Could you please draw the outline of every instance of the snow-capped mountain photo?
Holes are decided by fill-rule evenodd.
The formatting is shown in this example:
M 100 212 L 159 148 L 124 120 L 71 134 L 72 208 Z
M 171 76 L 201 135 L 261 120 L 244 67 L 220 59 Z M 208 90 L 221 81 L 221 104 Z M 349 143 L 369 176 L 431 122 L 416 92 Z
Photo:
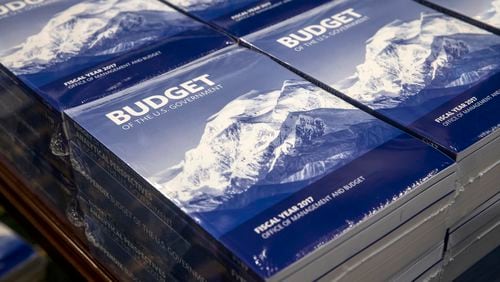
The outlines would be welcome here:
M 198 213 L 217 212 L 219 216 L 215 220 L 222 218 L 227 221 L 231 211 L 237 209 L 237 220 L 244 220 L 244 213 L 252 214 L 261 211 L 278 199 L 304 187 L 367 151 L 386 141 L 395 131 L 390 127 L 378 121 L 334 96 L 303 80 L 286 80 L 281 89 L 267 92 L 252 91 L 243 95 L 229 103 L 206 121 L 206 125 L 198 145 L 185 153 L 185 158 L 177 165 L 150 178 L 157 188 L 186 212 L 191 214 Z M 229 213 L 224 218 L 219 215 L 224 212 Z
M 228 6 L 235 7 L 241 7 L 245 5 L 250 3 L 257 2 L 256 0 L 231 0 L 233 1 L 225 0 L 169 0 L 170 3 L 188 11 L 192 12 L 203 11 L 209 9 L 215 9 Z
M 203 10 L 209 8 L 213 6 L 224 4 L 229 1 L 225 0 L 170 0 L 169 2 L 179 7 L 181 7 L 189 11 L 194 11 Z M 243 1 L 233 1 L 236 2 L 245 2 Z
M 491 7 L 485 12 L 480 14 L 475 17 L 478 20 L 488 24 L 495 27 L 500 28 L 500 0 L 492 0 L 491 3 Z
M 386 109 L 395 107 L 409 101 L 424 90 L 429 89 L 441 89 L 457 87 L 467 87 L 496 72 L 500 69 L 500 37 L 494 35 L 473 26 L 439 13 L 433 13 L 423 12 L 419 19 L 407 22 L 396 20 L 380 28 L 367 42 L 364 62 L 356 67 L 355 74 L 333 85 L 337 89 L 374 109 Z
M 30 36 L 22 43 L 5 52 L 0 61 L 17 75 L 25 75 L 64 69 L 65 64 L 71 65 L 71 69 L 78 69 L 78 65 L 87 64 L 94 60 L 101 60 L 112 55 L 117 55 L 149 44 L 170 35 L 195 28 L 200 25 L 156 0 L 140 1 L 128 0 L 86 0 L 78 3 L 54 15 L 39 32 Z

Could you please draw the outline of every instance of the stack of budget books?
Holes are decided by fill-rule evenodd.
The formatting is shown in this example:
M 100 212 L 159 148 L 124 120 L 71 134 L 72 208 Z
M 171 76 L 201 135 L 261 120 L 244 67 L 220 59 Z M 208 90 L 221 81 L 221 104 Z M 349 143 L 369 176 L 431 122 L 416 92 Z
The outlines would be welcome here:
M 444 281 L 451 281 L 458 277 L 464 270 L 468 269 L 475 263 L 492 251 L 500 246 L 500 241 L 497 239 L 500 238 L 500 193 L 497 194 L 477 208 L 470 214 L 464 218 L 449 230 L 447 252 L 444 266 L 438 273 L 437 277 Z
M 488 199 L 496 188 L 493 182 L 477 187 L 473 180 L 490 168 L 495 169 L 500 157 L 499 118 L 495 111 L 499 105 L 500 63 L 500 37 L 474 26 L 411 1 L 391 1 L 381 5 L 376 1 L 338 1 L 318 8 L 248 36 L 244 40 L 314 80 L 319 84 L 363 109 L 433 144 L 457 161 L 459 173 L 459 184 L 465 187 L 465 191 L 480 190 L 473 203 Z M 469 207 L 470 203 L 464 203 L 464 209 Z M 387 10 L 385 4 L 393 7 Z
M 498 182 L 500 153 L 498 135 L 499 117 L 494 113 L 498 106 L 500 38 L 493 33 L 498 33 L 498 4 L 494 1 L 481 1 L 477 3 L 454 1 L 421 1 L 446 3 L 466 14 L 474 13 L 476 21 L 470 21 L 451 12 L 452 8 L 440 9 L 433 5 L 429 8 L 412 1 L 335 1 L 305 5 L 298 1 L 242 1 L 238 4 L 230 4 L 225 1 L 183 1 L 169 0 L 168 2 L 185 12 L 237 37 L 242 44 L 266 54 L 294 72 L 365 111 L 434 146 L 455 160 L 458 166 L 456 191 L 446 218 L 445 227 L 452 229 L 475 209 L 499 191 Z M 284 5 L 290 5 L 285 16 L 277 11 Z M 267 15 L 269 19 L 263 21 L 254 20 Z M 434 246 L 443 246 L 442 240 Z
M 500 161 L 497 155 L 493 155 L 485 162 L 485 158 L 478 158 L 470 165 L 477 167 L 476 174 L 471 175 L 461 187 L 460 192 L 453 205 L 453 213 L 449 220 L 449 227 L 448 265 L 444 279 L 452 279 L 487 253 L 499 245 L 498 234 L 497 226 L 500 215 L 497 202 L 500 189 Z M 469 1 L 423 0 L 423 4 L 458 18 L 493 33 L 500 34 L 500 1 L 496 0 Z M 493 148 L 498 152 L 498 146 Z M 482 122 L 479 118 L 476 122 Z M 498 90 L 493 93 L 498 94 Z
M 2 158 L 10 162 L 28 182 L 28 186 L 33 186 L 29 179 L 51 178 L 50 184 L 32 188 L 34 193 L 43 200 L 61 217 L 78 220 L 73 172 L 68 155 L 67 143 L 62 128 L 62 111 L 110 94 L 181 65 L 226 46 L 229 42 L 227 37 L 155 0 L 137 1 L 81 1 L 73 0 L 33 1 L 12 1 L 0 0 L 0 31 L 2 35 L 0 42 L 0 121 Z
M 445 223 L 450 228 L 484 202 L 498 192 L 498 165 L 500 157 L 499 118 L 495 111 L 499 104 L 499 78 L 500 36 L 412 1 L 387 1 L 382 5 L 376 1 L 335 1 L 244 37 L 246 43 L 282 62 L 329 91 L 401 129 L 432 144 L 455 160 L 457 164 L 457 191 Z
M 359 109 L 293 73 L 262 54 L 234 45 L 185 66 L 106 97 L 65 111 L 67 132 L 71 154 L 82 173 L 80 198 L 84 212 L 99 232 L 100 242 L 121 241 L 122 249 L 143 258 L 139 279 L 180 280 L 289 280 L 329 279 L 333 275 L 348 279 L 368 274 L 379 279 L 398 274 L 413 263 L 415 251 L 441 244 L 445 234 L 446 209 L 454 193 L 455 167 L 451 159 L 431 146 Z
M 27 1 L 17 6 L 0 0 L 0 28 L 8 39 L 0 42 L 2 130 L 8 133 L 0 141 L 10 160 L 43 174 L 66 180 L 66 198 L 52 201 L 60 207 L 73 202 L 93 254 L 117 276 L 127 280 L 166 281 L 347 281 L 422 280 L 450 278 L 465 264 L 450 263 L 480 245 L 483 251 L 495 245 L 500 162 L 500 118 L 496 112 L 500 102 L 500 37 L 489 28 L 410 0 L 274 1 L 230 1 L 82 0 Z M 486 233 L 488 240 L 474 239 Z

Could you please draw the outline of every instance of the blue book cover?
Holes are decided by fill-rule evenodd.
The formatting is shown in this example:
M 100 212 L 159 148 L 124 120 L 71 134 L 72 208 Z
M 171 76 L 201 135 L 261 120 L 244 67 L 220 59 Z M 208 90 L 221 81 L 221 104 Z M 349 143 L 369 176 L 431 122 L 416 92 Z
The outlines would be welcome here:
M 194 16 L 201 20 L 221 28 L 235 36 L 243 36 L 291 17 L 318 6 L 330 0 L 317 0 L 313 1 L 307 0 L 236 0 L 164 0 L 167 2 Z
M 160 1 L 152 0 L 137 1 L 133 0 L 46 0 L 20 1 L 0 0 L 0 73 L 3 91 L 0 95 L 0 104 L 10 104 L 10 96 L 20 96 L 18 100 L 26 100 L 26 109 L 10 107 L 11 113 L 1 121 L 13 131 L 12 143 L 25 145 L 23 153 L 35 159 L 30 170 L 37 171 L 37 161 L 49 163 L 54 176 L 67 182 L 72 176 L 67 156 L 67 149 L 61 125 L 61 113 L 63 109 L 105 96 L 175 68 L 226 46 L 229 38 L 175 10 Z M 50 194 L 57 200 L 63 194 L 73 195 L 71 188 L 59 191 L 51 186 Z M 51 207 L 56 210 L 65 209 L 65 200 Z M 23 130 L 27 126 L 30 130 Z
M 188 17 L 157 0 L 112 0 L 108 1 L 92 0 L 51 0 L 23 1 L 0 0 L 0 32 L 2 36 L 0 43 L 0 63 L 41 97 L 44 102 L 56 110 L 78 105 L 124 88 L 145 79 L 172 69 L 225 46 L 228 39 L 210 28 Z
M 336 1 L 244 38 L 247 42 L 275 57 L 353 103 L 402 128 L 406 128 L 441 147 L 457 159 L 463 157 L 463 152 L 484 139 L 498 133 L 500 122 L 498 111 L 500 104 L 500 37 L 484 30 L 411 1 L 346 0 Z
M 159 201 L 167 202 L 173 211 L 166 214 L 184 218 L 201 229 L 200 234 L 220 243 L 226 251 L 237 258 L 261 279 L 268 279 L 325 245 L 374 217 L 390 206 L 394 207 L 409 195 L 425 190 L 425 183 L 451 166 L 452 161 L 429 146 L 339 99 L 277 64 L 267 57 L 245 49 L 230 48 L 180 70 L 163 75 L 102 99 L 66 111 L 68 133 L 75 150 L 95 155 L 96 161 L 108 165 L 104 170 L 123 183 L 126 190 L 138 189 L 149 204 Z M 105 185 L 112 193 L 113 186 Z
M 478 0 L 474 1 L 460 0 L 424 0 L 424 3 L 429 3 L 438 8 L 444 9 L 446 11 L 450 11 L 459 15 L 464 16 L 467 18 L 494 28 L 498 32 L 500 32 L 500 0 Z
M 4 161 L 9 163 L 19 176 L 29 180 L 31 192 L 49 207 L 56 217 L 64 221 L 77 219 L 72 215 L 76 215 L 73 195 L 74 187 L 69 180 L 72 174 L 71 167 L 65 155 L 67 151 L 66 143 L 62 139 L 61 124 L 54 120 L 61 120 L 61 113 L 53 112 L 39 101 L 35 95 L 29 94 L 0 70 L 0 153 Z
M 13 272 L 23 268 L 23 265 L 25 265 L 30 261 L 37 255 L 31 245 L 28 244 L 15 233 L 7 226 L 0 222 L 0 280 L 7 279 L 7 277 L 13 273 Z M 17 277 L 18 279 L 23 277 Z

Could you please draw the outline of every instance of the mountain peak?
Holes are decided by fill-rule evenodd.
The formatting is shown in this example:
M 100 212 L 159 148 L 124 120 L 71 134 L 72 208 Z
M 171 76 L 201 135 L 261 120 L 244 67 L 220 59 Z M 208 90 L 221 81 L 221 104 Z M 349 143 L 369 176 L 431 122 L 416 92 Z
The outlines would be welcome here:
M 487 41 L 480 41 L 472 37 L 489 35 L 485 31 L 468 24 L 439 13 L 422 13 L 418 19 L 407 22 L 396 20 L 380 28 L 367 42 L 364 62 L 356 67 L 355 74 L 337 83 L 333 86 L 345 94 L 374 108 L 392 108 L 404 101 L 409 97 L 417 94 L 441 74 L 443 69 L 453 62 L 461 60 L 464 55 L 479 49 L 487 49 L 494 44 L 495 39 L 492 35 Z
M 227 0 L 172 0 L 168 2 L 170 2 L 175 5 L 183 8 L 190 11 L 201 11 L 213 6 L 222 4 L 228 2 Z M 237 2 L 239 1 L 235 1 L 233 2 Z
M 153 177 L 157 182 L 163 180 L 157 187 L 163 187 L 162 192 L 189 211 L 206 211 L 213 210 L 226 201 L 260 183 L 277 184 L 289 181 L 306 181 L 315 177 L 322 171 L 328 169 L 333 162 L 328 165 L 319 160 L 307 165 L 310 156 L 301 161 L 296 160 L 290 163 L 298 166 L 292 169 L 284 159 L 289 157 L 300 158 L 307 146 L 319 146 L 324 135 L 333 130 L 332 122 L 343 123 L 332 120 L 327 124 L 323 119 L 345 109 L 353 109 L 348 104 L 336 97 L 303 80 L 285 80 L 280 90 L 271 90 L 266 92 L 252 91 L 235 99 L 208 120 L 198 146 L 186 152 L 183 164 L 173 177 L 160 174 Z M 322 110 L 330 113 L 322 114 Z M 283 170 L 286 165 L 289 169 Z
M 107 1 L 97 0 L 87 0 L 74 5 L 56 15 L 43 27 L 39 33 L 31 36 L 23 43 L 13 49 L 0 61 L 17 74 L 26 74 L 35 73 L 75 57 L 89 56 L 93 57 L 114 54 L 119 54 L 146 44 L 167 35 L 186 28 L 194 23 L 182 19 L 186 17 L 158 1 L 111 0 Z

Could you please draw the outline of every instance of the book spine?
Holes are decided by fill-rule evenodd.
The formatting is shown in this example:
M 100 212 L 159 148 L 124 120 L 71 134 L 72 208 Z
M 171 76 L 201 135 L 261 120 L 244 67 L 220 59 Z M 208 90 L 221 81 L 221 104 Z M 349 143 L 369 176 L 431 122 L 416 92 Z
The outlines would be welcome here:
M 189 241 L 171 227 L 160 220 L 126 191 L 120 184 L 107 180 L 109 176 L 102 171 L 93 170 L 79 180 L 80 186 L 79 198 L 82 210 L 85 215 L 86 224 L 91 223 L 100 227 L 101 231 L 112 234 L 124 248 L 131 250 L 132 255 L 138 260 L 145 263 L 145 267 L 158 281 L 171 280 L 171 274 L 181 280 L 198 281 L 218 280 L 222 279 L 231 280 L 220 264 L 210 261 L 210 257 L 198 242 Z M 211 264 L 211 267 L 206 267 L 203 272 L 196 269 L 204 269 L 198 266 Z M 98 183 L 105 183 L 107 187 L 112 187 L 112 191 L 103 187 Z
M 160 251 L 162 244 L 167 247 L 170 239 L 174 237 L 196 245 L 197 261 L 201 260 L 199 254 L 204 254 L 206 262 L 215 262 L 222 267 L 221 277 L 228 277 L 234 281 L 261 280 L 258 276 L 221 244 L 204 230 L 192 219 L 184 213 L 110 151 L 97 140 L 69 118 L 65 124 L 65 129 L 70 141 L 70 149 L 73 165 L 80 174 L 86 176 L 86 181 L 93 183 L 91 189 L 95 192 L 108 195 L 108 203 L 113 203 L 114 207 L 104 211 L 114 217 L 119 217 L 126 213 L 131 217 L 136 217 L 137 226 L 141 226 L 144 233 L 154 236 L 158 239 L 169 238 L 162 243 L 158 241 L 147 246 L 152 251 Z M 186 261 L 180 264 L 186 266 L 184 271 L 189 272 L 188 266 L 194 270 L 205 270 L 201 267 L 196 267 L 193 258 L 188 256 Z M 78 183 L 78 190 L 89 192 L 89 188 L 86 184 Z M 206 273 L 208 277 L 213 277 L 213 273 Z M 121 225 L 126 224 L 128 220 L 123 220 Z M 100 207 L 107 206 L 102 201 Z M 142 234 L 131 237 L 140 238 Z M 193 279 L 198 275 L 193 274 Z
M 62 120 L 59 114 L 52 112 L 30 93 L 10 77 L 0 67 L 0 129 L 1 133 L 0 142 L 2 148 L 2 155 L 31 182 L 30 188 L 33 193 L 41 197 L 55 213 L 68 220 L 75 225 L 78 225 L 78 212 L 75 206 L 76 199 L 74 195 L 75 190 L 72 180 L 71 168 L 68 157 L 54 155 L 51 150 L 51 145 L 55 143 L 54 134 L 62 139 Z M 58 132 L 56 124 L 60 127 Z
M 124 247 L 124 244 L 120 244 L 119 235 L 116 235 L 105 233 L 102 228 L 93 222 L 88 222 L 86 225 L 85 231 L 88 244 L 88 250 L 97 261 L 110 273 L 125 281 L 153 281 L 157 279 L 148 270 L 144 262 L 133 256 L 129 248 Z M 79 201 L 83 202 L 87 200 L 79 196 Z
M 27 123 L 31 126 L 35 134 L 28 136 L 22 136 L 33 143 L 36 143 L 36 149 L 55 167 L 67 178 L 71 180 L 72 174 L 72 170 L 69 162 L 67 146 L 67 140 L 63 134 L 62 117 L 61 110 L 55 109 L 48 105 L 36 91 L 29 87 L 7 69 L 0 64 L 0 83 L 4 90 L 2 94 L 9 102 L 9 106 L 15 98 L 15 104 L 23 107 L 16 110 L 15 113 Z M 12 111 L 12 106 L 6 108 Z

